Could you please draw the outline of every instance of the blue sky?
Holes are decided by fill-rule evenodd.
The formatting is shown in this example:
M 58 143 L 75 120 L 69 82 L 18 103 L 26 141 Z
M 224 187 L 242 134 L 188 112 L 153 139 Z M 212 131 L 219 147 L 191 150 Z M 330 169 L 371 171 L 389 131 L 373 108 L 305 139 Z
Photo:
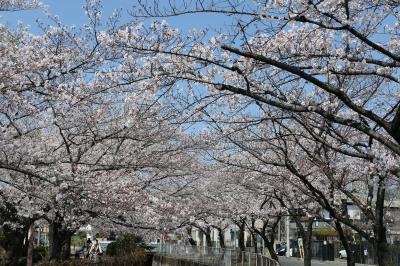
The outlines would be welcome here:
M 58 15 L 63 23 L 69 25 L 74 25 L 79 26 L 85 24 L 86 20 L 83 9 L 84 0 L 42 0 L 48 7 L 49 12 L 54 15 Z M 194 15 L 178 17 L 178 18 L 167 19 L 171 26 L 185 30 L 192 28 L 205 28 L 203 27 L 212 28 L 221 26 L 226 18 L 221 17 L 217 15 Z M 36 21 L 38 18 L 45 22 L 46 22 L 46 17 L 44 14 L 43 10 L 24 10 L 26 11 L 8 12 L 2 12 L 0 22 L 2 24 L 7 24 L 12 27 L 20 21 L 31 26 L 32 32 L 37 32 Z M 133 8 L 134 1 L 126 0 L 103 0 L 102 3 L 104 7 L 103 12 L 103 18 L 108 17 L 116 9 L 122 8 L 126 10 Z M 128 15 L 125 10 L 124 14 L 126 19 L 128 19 Z

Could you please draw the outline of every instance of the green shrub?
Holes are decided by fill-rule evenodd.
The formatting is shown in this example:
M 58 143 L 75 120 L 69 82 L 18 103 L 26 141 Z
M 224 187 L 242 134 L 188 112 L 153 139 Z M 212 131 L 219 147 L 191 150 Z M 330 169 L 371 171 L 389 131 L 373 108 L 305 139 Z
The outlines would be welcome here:
M 0 229 L 0 247 L 5 247 L 6 245 L 7 240 L 3 232 L 4 231 Z
M 131 234 L 128 234 L 109 244 L 107 248 L 107 255 L 112 256 L 122 256 L 130 254 L 137 251 L 138 250 L 144 250 L 147 248 L 141 237 L 136 236 Z
M 27 263 L 27 258 L 25 257 L 22 257 L 18 258 L 17 265 L 15 266 L 25 266 Z
M 94 265 L 101 266 L 143 266 L 152 265 L 152 255 L 146 254 L 143 250 L 135 253 L 132 253 L 128 255 L 111 257 L 107 256 L 102 256 L 99 262 Z M 56 261 L 48 262 L 43 262 L 36 265 L 38 266 L 90 266 L 94 264 L 87 259 L 72 259 L 67 261 L 61 262 L 54 262 Z
M 45 246 L 36 246 L 38 247 L 34 247 L 33 254 L 33 262 L 36 263 L 46 258 L 46 256 L 48 248 Z
M 106 254 L 102 255 L 99 262 L 95 265 L 100 266 L 132 266 L 130 265 L 141 266 L 152 265 L 152 255 L 147 252 L 148 248 L 140 237 L 133 235 L 129 234 L 123 236 L 115 241 L 109 244 L 107 248 Z M 44 261 L 36 265 L 45 266 L 89 266 L 94 264 L 87 259 L 72 259 L 67 261 L 61 262 L 46 262 Z

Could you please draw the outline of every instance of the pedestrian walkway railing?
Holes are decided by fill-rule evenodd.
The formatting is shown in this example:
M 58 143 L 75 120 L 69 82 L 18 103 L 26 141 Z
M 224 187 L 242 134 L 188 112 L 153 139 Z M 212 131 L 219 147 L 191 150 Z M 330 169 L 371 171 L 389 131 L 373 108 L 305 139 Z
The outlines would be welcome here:
M 184 260 L 196 262 L 201 265 L 222 266 L 279 266 L 278 262 L 264 255 L 250 252 L 241 251 L 237 249 L 218 248 L 202 246 L 194 246 L 169 243 L 167 244 L 160 244 L 155 247 L 154 252 L 161 256 L 164 256 Z

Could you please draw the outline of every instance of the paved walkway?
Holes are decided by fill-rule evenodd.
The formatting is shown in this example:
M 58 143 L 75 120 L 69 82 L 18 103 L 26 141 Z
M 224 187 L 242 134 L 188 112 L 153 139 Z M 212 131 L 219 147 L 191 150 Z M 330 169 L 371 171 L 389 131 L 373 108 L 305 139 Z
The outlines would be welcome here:
M 346 260 L 338 259 L 334 260 L 336 261 L 326 261 L 312 260 L 312 263 L 310 263 L 314 266 L 323 266 L 327 265 L 334 266 L 345 266 L 347 265 Z M 297 259 L 298 258 L 279 257 L 279 259 L 281 266 L 302 266 L 304 265 L 303 260 Z M 356 266 L 361 266 L 372 265 L 370 264 L 358 264 L 357 262 Z
M 190 261 L 198 265 L 219 266 L 245 266 L 268 265 L 274 265 L 274 261 L 260 254 L 248 253 L 249 252 L 242 253 L 237 250 L 214 248 L 210 248 L 199 246 L 193 246 L 170 244 L 158 245 L 154 250 L 154 254 L 158 254 L 159 260 L 157 260 L 157 265 L 168 265 L 163 259 L 181 260 Z M 304 264 L 303 260 L 297 258 L 280 256 L 279 259 L 280 266 L 303 266 Z M 322 266 L 326 265 L 331 266 L 347 266 L 347 263 L 345 259 L 335 259 L 335 261 L 328 261 L 312 260 L 312 266 Z M 356 266 L 373 266 L 370 264 L 356 264 Z

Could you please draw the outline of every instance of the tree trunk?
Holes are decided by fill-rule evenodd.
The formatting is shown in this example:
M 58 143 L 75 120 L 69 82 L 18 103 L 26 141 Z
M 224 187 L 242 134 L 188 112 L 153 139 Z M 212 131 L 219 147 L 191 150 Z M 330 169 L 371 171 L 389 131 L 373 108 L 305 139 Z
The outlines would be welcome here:
M 18 264 L 18 260 L 20 257 L 24 257 L 27 253 L 26 245 L 24 245 L 24 240 L 26 237 L 28 228 L 26 227 L 21 228 L 17 229 L 13 229 L 6 225 L 4 226 L 3 227 L 3 232 L 5 239 L 5 243 L 4 247 L 6 251 L 7 260 L 6 265 L 16 265 Z
M 293 218 L 299 230 L 299 232 L 303 240 L 304 256 L 304 266 L 311 266 L 312 252 L 311 248 L 312 240 L 312 226 L 315 218 L 311 218 L 305 222 L 307 229 L 305 231 L 304 227 L 299 219 L 296 215 L 293 215 Z M 289 252 L 289 250 L 286 251 Z
M 306 223 L 307 227 L 307 231 L 302 235 L 303 239 L 304 257 L 304 266 L 311 266 L 312 252 L 311 246 L 312 244 L 312 232 L 313 218 L 311 221 L 307 221 Z
M 220 245 L 221 248 L 225 248 L 224 233 L 224 231 L 220 228 L 216 228 L 218 232 L 218 236 Z
M 239 232 L 238 241 L 239 247 L 241 251 L 245 251 L 245 241 L 244 237 L 245 227 L 245 223 L 242 221 L 238 224 L 239 228 Z
M 335 226 L 339 235 L 340 240 L 343 245 L 344 249 L 346 250 L 347 256 L 347 265 L 350 266 L 355 266 L 355 262 L 354 258 L 353 253 L 348 243 L 348 242 L 347 238 L 339 221 L 336 220 L 335 222 Z
M 192 235 L 192 227 L 190 226 L 186 228 L 186 230 L 188 237 L 189 244 L 193 246 L 196 246 L 196 241 L 193 240 Z
M 385 190 L 384 177 L 380 177 L 378 185 L 377 197 L 376 201 L 375 220 L 374 231 L 375 237 L 375 241 L 374 245 L 377 252 L 378 264 L 380 266 L 386 266 L 390 264 L 390 260 L 389 249 L 387 241 L 386 232 L 387 230 L 384 224 L 383 218 L 384 216 L 384 210 Z
M 71 238 L 73 234 L 72 232 L 68 231 L 66 231 L 65 234 L 64 242 L 63 243 L 61 253 L 61 258 L 62 260 L 66 260 L 70 259 L 71 253 Z
M 251 227 L 251 231 L 254 232 L 254 235 L 258 235 L 263 239 L 264 243 L 264 247 L 266 247 L 267 248 L 271 258 L 277 261 L 279 261 L 279 259 L 276 253 L 276 251 L 274 247 L 275 234 L 277 226 L 279 223 L 281 218 L 280 217 L 273 221 L 270 225 L 270 230 L 268 230 L 269 221 L 263 221 L 263 225 L 261 229 L 257 229 L 255 225 L 256 220 L 254 218 L 252 221 Z
M 252 231 L 251 233 L 253 245 L 254 247 L 254 253 L 258 253 L 258 248 L 257 239 L 257 235 L 256 233 Z
M 61 228 L 61 225 L 57 223 L 53 222 L 49 224 L 49 248 L 48 252 L 49 260 L 60 260 L 61 258 L 61 251 L 62 243 L 61 235 L 59 232 Z
M 62 260 L 60 261 L 69 259 L 70 255 L 70 249 L 71 237 L 73 233 L 67 230 L 63 229 L 61 223 L 55 222 L 51 222 L 49 225 L 49 260 L 58 260 L 56 261 Z
M 209 227 L 206 231 L 205 235 L 206 237 L 206 243 L 207 247 L 212 247 L 212 243 L 210 230 Z
M 32 223 L 29 227 L 28 235 L 27 248 L 27 266 L 32 266 L 33 264 L 33 253 L 34 229 L 34 223 Z
M 272 259 L 277 260 L 275 261 L 279 261 L 279 259 L 277 255 L 274 247 L 274 243 L 272 241 L 268 241 L 270 240 L 264 235 L 265 236 L 260 236 L 263 238 L 264 242 L 264 247 L 266 247 L 267 248 Z

